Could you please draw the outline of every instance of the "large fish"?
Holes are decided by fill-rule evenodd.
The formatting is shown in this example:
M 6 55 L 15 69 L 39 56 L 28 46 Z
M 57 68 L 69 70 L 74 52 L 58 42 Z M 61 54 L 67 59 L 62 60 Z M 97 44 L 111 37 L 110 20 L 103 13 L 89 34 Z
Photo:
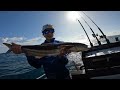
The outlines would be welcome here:
M 24 53 L 30 56 L 39 56 L 40 57 L 52 55 L 58 55 L 60 52 L 60 47 L 65 47 L 71 51 L 72 52 L 77 52 L 84 51 L 88 50 L 88 49 L 87 45 L 81 43 L 77 43 L 65 42 L 66 43 L 56 44 L 52 44 L 48 43 L 50 44 L 36 45 L 26 45 L 22 46 L 22 49 L 23 53 Z M 12 45 L 7 43 L 2 43 L 5 45 L 9 48 L 8 52 L 9 52 L 13 51 L 11 49 Z

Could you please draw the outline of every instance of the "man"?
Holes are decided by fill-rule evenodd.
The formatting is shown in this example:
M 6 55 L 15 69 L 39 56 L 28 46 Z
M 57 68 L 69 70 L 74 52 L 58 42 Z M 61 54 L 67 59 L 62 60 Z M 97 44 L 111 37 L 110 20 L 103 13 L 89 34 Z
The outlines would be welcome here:
M 26 55 L 28 62 L 30 65 L 36 68 L 41 68 L 41 66 L 42 64 L 46 75 L 48 79 L 70 79 L 70 76 L 69 71 L 66 67 L 65 65 L 68 63 L 68 59 L 66 58 L 66 54 L 69 53 L 67 48 L 63 46 L 61 46 L 60 53 L 59 55 L 55 56 L 47 56 L 41 57 L 35 56 L 37 57 Z M 53 38 L 54 34 L 54 29 L 52 25 L 48 24 L 47 24 L 43 26 L 42 33 L 46 40 L 42 43 L 42 45 L 44 44 L 51 43 L 55 44 L 59 43 L 63 43 L 63 42 L 55 40 L 55 38 Z M 21 46 L 13 43 L 12 46 L 13 44 L 12 49 L 12 51 L 17 54 L 22 53 Z

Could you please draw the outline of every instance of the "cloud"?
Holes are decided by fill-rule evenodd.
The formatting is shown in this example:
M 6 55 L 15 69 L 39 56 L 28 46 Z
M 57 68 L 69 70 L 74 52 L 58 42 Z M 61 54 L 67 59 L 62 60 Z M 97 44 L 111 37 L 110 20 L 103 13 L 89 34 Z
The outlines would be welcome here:
M 16 42 L 20 42 L 26 40 L 26 38 L 22 37 L 15 37 L 9 38 L 8 37 L 0 39 L 3 41 L 1 42 L 7 43 Z
M 43 42 L 44 38 L 38 37 L 30 39 L 29 39 L 23 42 L 22 41 L 22 45 L 34 45 L 41 44 Z
M 62 38 L 64 37 L 56 37 L 57 40 L 60 40 L 66 42 L 72 42 L 83 43 L 89 45 L 89 41 L 86 39 L 88 38 L 83 35 L 80 36 L 76 35 L 78 36 L 73 36 L 69 37 L 69 36 Z
M 32 38 L 33 39 L 28 39 L 24 37 L 16 37 L 8 38 L 10 37 L 1 38 L 0 36 L 0 53 L 4 53 L 9 49 L 4 45 L 1 43 L 12 43 L 13 42 L 17 44 L 24 45 L 34 45 L 41 44 L 42 43 L 44 39 L 40 37 Z
M 2 38 L 3 43 L 4 42 L 7 42 L 8 40 L 8 38 Z
M 120 35 L 120 32 L 117 32 L 120 30 L 117 31 L 109 32 L 108 31 L 107 36 L 119 35 Z

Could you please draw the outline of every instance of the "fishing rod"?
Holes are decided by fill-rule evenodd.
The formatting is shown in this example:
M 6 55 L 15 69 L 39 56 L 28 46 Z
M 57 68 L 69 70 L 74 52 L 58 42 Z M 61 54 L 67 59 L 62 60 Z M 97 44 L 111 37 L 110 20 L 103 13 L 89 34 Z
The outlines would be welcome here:
M 105 34 L 103 32 L 93 20 L 87 15 L 82 11 L 91 21 L 95 24 L 102 34 L 105 39 L 108 45 L 109 43 L 110 45 L 110 42 L 107 38 Z
M 92 44 L 88 35 L 85 29 L 80 21 L 80 20 L 77 19 L 79 23 L 82 27 L 90 43 L 91 47 L 93 47 L 93 44 Z
M 93 30 L 84 18 L 81 16 L 81 17 L 89 27 L 92 32 L 94 36 L 92 37 L 95 37 L 99 45 L 101 45 L 101 43 L 96 36 Z

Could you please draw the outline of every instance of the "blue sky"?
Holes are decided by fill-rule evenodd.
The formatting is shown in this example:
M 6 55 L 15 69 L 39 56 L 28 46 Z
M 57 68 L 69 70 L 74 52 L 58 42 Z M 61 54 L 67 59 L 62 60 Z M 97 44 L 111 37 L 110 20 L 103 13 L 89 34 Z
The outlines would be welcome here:
M 39 44 L 43 42 L 44 40 L 44 38 L 41 33 L 42 26 L 45 24 L 52 24 L 55 28 L 55 36 L 57 40 L 67 41 L 74 42 L 79 42 L 88 44 L 89 43 L 83 30 L 77 21 L 73 21 L 68 18 L 68 13 L 71 11 L 0 11 L 0 49 L 1 47 L 0 53 L 6 52 L 7 51 L 7 47 L 6 47 L 1 43 L 6 42 L 10 43 L 13 42 L 24 45 L 33 44 Z M 95 22 L 103 31 L 107 36 L 114 35 L 119 35 L 120 33 L 120 11 L 85 11 L 86 14 L 92 18 Z M 96 33 L 101 34 L 95 26 L 81 11 L 78 11 L 89 24 Z M 82 23 L 91 39 L 93 39 L 94 38 L 90 35 L 92 34 L 90 30 L 86 24 L 85 24 L 81 18 L 78 19 L 82 22 Z

